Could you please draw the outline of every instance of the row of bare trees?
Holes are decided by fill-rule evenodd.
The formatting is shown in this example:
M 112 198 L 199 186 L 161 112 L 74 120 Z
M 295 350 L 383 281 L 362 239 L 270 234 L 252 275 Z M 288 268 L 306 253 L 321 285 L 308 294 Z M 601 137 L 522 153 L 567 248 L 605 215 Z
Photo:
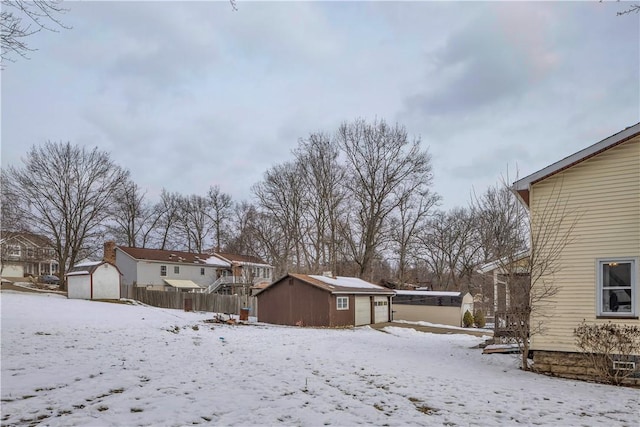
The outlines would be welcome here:
M 431 158 L 418 138 L 410 137 L 404 127 L 377 120 L 371 123 L 361 119 L 342 124 L 334 133 L 316 132 L 300 140 L 291 160 L 271 167 L 253 187 L 254 202 L 236 201 L 213 185 L 205 195 L 184 195 L 163 190 L 158 201 L 152 201 L 123 168 L 115 164 L 107 153 L 66 143 L 49 142 L 32 148 L 24 159 L 23 167 L 11 166 L 2 172 L 3 230 L 27 229 L 50 237 L 58 256 L 60 272 L 82 258 L 96 255 L 105 240 L 114 239 L 119 245 L 200 252 L 211 249 L 259 256 L 275 266 L 278 274 L 289 272 L 317 273 L 328 270 L 335 274 L 359 276 L 375 282 L 386 280 L 399 284 L 424 282 L 435 289 L 474 291 L 476 269 L 481 263 L 524 249 L 527 236 L 516 230 L 524 224 L 524 218 L 516 215 L 518 203 L 506 185 L 499 185 L 474 198 L 469 206 L 443 211 L 437 209 L 440 198 L 433 190 Z

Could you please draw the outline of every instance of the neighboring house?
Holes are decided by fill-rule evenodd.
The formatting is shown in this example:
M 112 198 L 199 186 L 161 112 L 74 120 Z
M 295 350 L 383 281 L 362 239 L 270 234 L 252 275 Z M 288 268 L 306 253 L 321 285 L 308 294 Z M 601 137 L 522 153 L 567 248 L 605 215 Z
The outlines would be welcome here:
M 509 286 L 516 280 L 529 280 L 528 263 L 529 256 L 527 251 L 517 254 L 512 257 L 498 260 L 482 265 L 476 272 L 483 274 L 486 280 L 490 280 L 492 293 L 491 295 L 483 295 L 482 298 L 492 301 L 491 305 L 484 304 L 486 318 L 494 322 L 495 326 L 494 337 L 513 335 L 509 329 L 509 324 L 508 319 L 511 312 L 518 309 L 517 304 L 519 295 L 516 294 L 529 286 Z
M 352 277 L 334 277 L 319 275 L 289 274 L 256 293 L 258 304 L 258 321 L 262 322 L 285 325 L 328 327 L 355 326 L 387 322 L 391 320 L 391 301 L 395 291 Z
M 640 167 L 640 122 L 620 132 L 532 174 L 514 183 L 513 187 L 523 202 L 530 208 L 533 231 L 540 226 L 538 217 L 546 210 L 553 209 L 547 216 L 553 213 L 575 216 L 570 242 L 555 258 L 562 267 L 554 276 L 546 275 L 540 278 L 555 284 L 558 293 L 539 306 L 532 316 L 531 325 L 543 324 L 543 330 L 530 338 L 536 370 L 566 377 L 590 378 L 578 362 L 582 358 L 575 345 L 574 330 L 583 320 L 591 325 L 611 323 L 640 326 Z M 640 362 L 640 355 L 636 355 L 636 364 Z M 566 226 L 560 233 L 567 232 Z
M 463 317 L 465 312 L 468 311 L 473 315 L 473 296 L 469 293 L 441 291 L 423 291 L 397 290 L 393 300 L 393 320 L 422 321 L 437 324 L 447 325 L 459 327 L 463 326 Z
M 99 261 L 95 262 L 83 262 L 75 265 L 66 273 L 67 283 L 67 296 L 71 299 L 119 299 L 120 295 L 121 273 L 115 265 L 105 261 Z
M 230 254 L 196 254 L 187 252 L 118 246 L 113 242 L 105 242 L 105 259 L 115 264 L 122 273 L 122 284 L 141 286 L 151 290 L 198 292 L 241 293 L 248 295 L 250 286 L 265 280 L 270 280 L 273 274 L 273 267 L 256 258 Z
M 43 236 L 27 232 L 20 232 L 2 231 L 0 239 L 0 273 L 2 277 L 21 278 L 29 275 L 36 276 L 50 274 L 58 273 L 58 263 L 55 255 L 55 251 L 51 242 Z

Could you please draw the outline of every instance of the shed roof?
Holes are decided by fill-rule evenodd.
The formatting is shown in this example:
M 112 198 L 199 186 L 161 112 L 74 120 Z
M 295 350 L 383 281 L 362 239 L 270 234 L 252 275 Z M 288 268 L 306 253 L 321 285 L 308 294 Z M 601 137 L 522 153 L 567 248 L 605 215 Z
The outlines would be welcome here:
M 119 274 L 123 275 L 122 274 L 116 265 L 106 261 L 86 261 L 76 264 L 71 268 L 68 271 L 65 275 L 66 276 L 90 275 L 99 267 L 104 264 L 112 265 L 117 270 Z
M 530 186 L 553 175 L 601 153 L 640 135 L 640 123 L 637 123 L 588 147 L 562 159 L 513 183 L 512 187 L 526 204 L 529 205 L 529 192 Z
M 402 290 L 396 290 L 396 295 L 405 295 L 424 296 L 437 297 L 448 296 L 452 296 L 457 297 L 466 295 L 466 292 L 452 291 L 424 291 Z
M 337 277 L 329 277 L 318 275 L 310 275 L 290 273 L 259 291 L 257 295 L 286 279 L 288 277 L 292 277 L 311 285 L 334 294 L 353 294 L 376 295 L 394 295 L 395 291 L 381 286 L 370 283 L 358 278 L 341 276 Z

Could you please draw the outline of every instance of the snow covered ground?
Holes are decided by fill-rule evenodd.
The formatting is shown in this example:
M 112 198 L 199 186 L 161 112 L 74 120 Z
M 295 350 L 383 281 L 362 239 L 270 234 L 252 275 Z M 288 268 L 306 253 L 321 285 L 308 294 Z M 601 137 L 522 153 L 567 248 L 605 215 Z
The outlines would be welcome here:
M 351 329 L 315 329 L 261 325 L 228 325 L 204 323 L 212 313 L 192 313 L 151 307 L 73 300 L 55 295 L 1 292 L 2 361 L 1 369 L 2 425 L 105 426 L 155 425 L 168 426 L 207 424 L 224 425 L 340 425 L 450 425 L 505 425 L 638 426 L 640 394 L 637 390 L 546 377 L 517 370 L 517 357 L 510 355 L 482 355 L 480 349 L 473 349 L 482 339 L 467 335 L 442 335 L 423 333 L 404 328 L 387 328 L 385 333 L 366 327 Z

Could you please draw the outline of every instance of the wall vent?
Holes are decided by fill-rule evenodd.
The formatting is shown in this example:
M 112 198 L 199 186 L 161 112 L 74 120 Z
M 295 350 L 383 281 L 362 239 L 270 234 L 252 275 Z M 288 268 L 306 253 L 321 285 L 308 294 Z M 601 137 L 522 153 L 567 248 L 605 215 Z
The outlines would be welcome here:
M 635 362 L 615 361 L 613 361 L 613 369 L 616 370 L 628 370 L 632 371 L 635 370 L 636 366 Z

